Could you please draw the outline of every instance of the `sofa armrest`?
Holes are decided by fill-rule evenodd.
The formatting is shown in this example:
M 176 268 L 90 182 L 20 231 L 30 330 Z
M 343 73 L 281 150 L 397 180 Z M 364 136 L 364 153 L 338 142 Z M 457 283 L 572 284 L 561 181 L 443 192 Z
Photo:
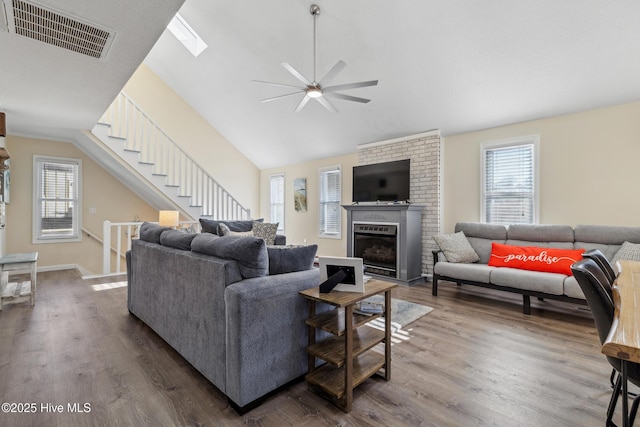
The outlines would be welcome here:
M 226 387 L 225 394 L 238 406 L 245 406 L 258 398 L 284 384 L 305 374 L 308 368 L 306 350 L 308 343 L 308 329 L 304 322 L 308 315 L 308 302 L 297 292 L 320 285 L 320 272 L 316 269 L 249 279 L 229 285 L 225 291 L 226 319 Z
M 274 245 L 286 245 L 286 235 L 278 234 L 276 234 L 275 238 Z

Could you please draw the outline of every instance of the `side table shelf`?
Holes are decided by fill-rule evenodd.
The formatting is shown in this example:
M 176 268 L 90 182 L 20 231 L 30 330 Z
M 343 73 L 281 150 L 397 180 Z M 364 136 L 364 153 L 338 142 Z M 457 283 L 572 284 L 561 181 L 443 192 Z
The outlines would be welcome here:
M 309 301 L 309 318 L 305 321 L 309 328 L 308 365 L 308 373 L 305 377 L 309 388 L 328 398 L 347 413 L 351 410 L 353 394 L 353 389 L 367 379 L 376 374 L 380 374 L 386 381 L 390 380 L 391 344 L 391 290 L 398 284 L 377 280 L 370 280 L 366 284 L 364 293 L 333 291 L 329 293 L 319 293 L 318 287 L 299 292 Z M 353 312 L 357 302 L 377 294 L 385 294 L 385 331 L 372 328 L 359 328 L 369 322 L 382 314 L 368 316 Z M 316 314 L 316 301 L 335 306 L 334 310 Z M 317 343 L 315 338 L 317 328 L 334 335 Z M 370 350 L 379 343 L 384 343 L 384 353 Z M 316 367 L 316 359 L 320 359 L 326 363 Z

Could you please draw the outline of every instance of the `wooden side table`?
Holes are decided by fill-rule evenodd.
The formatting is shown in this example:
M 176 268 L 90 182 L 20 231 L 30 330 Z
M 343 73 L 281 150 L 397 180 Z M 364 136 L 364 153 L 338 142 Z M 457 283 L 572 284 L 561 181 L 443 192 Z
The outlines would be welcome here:
M 377 280 L 369 280 L 365 285 L 365 293 L 333 291 L 329 293 L 320 293 L 318 287 L 298 292 L 309 301 L 309 318 L 305 321 L 309 328 L 308 365 L 308 373 L 305 378 L 310 389 L 326 397 L 347 413 L 352 409 L 353 389 L 375 373 L 380 375 L 389 382 L 391 373 L 391 290 L 398 284 Z M 368 316 L 354 313 L 355 303 L 382 292 L 385 296 L 385 331 L 369 328 L 358 328 L 381 315 Z M 334 310 L 316 314 L 316 301 L 336 306 Z M 332 337 L 316 343 L 315 334 L 317 328 L 332 333 Z M 385 343 L 384 354 L 369 350 L 381 342 Z M 316 367 L 316 358 L 323 360 L 326 364 Z M 384 369 L 384 374 L 379 373 Z
M 10 254 L 0 257 L 0 312 L 2 309 L 3 305 L 22 302 L 29 300 L 32 307 L 35 303 L 36 285 L 36 276 L 38 252 L 32 253 L 24 253 Z M 9 273 L 18 271 L 23 272 L 27 271 L 30 272 L 30 281 L 9 283 Z

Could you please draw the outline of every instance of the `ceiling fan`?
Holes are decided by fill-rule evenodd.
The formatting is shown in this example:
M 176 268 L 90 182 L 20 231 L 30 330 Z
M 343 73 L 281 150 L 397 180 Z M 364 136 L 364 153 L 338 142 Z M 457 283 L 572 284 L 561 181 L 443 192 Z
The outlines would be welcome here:
M 328 97 L 363 103 L 367 103 L 371 100 L 340 93 L 338 91 L 346 90 L 377 85 L 378 81 L 376 80 L 330 86 L 326 86 L 329 82 L 333 80 L 346 65 L 345 61 L 339 60 L 320 81 L 316 81 L 316 22 L 317 18 L 320 13 L 320 9 L 318 5 L 312 4 L 309 11 L 313 15 L 314 21 L 313 29 L 314 33 L 313 37 L 314 69 L 313 81 L 308 79 L 291 65 L 287 63 L 280 64 L 305 86 L 301 86 L 256 80 L 253 81 L 271 85 L 299 89 L 294 92 L 261 100 L 262 103 L 272 101 L 297 94 L 304 93 L 304 96 L 296 107 L 295 112 L 300 112 L 310 99 L 314 99 L 331 112 L 339 111 L 329 102 Z

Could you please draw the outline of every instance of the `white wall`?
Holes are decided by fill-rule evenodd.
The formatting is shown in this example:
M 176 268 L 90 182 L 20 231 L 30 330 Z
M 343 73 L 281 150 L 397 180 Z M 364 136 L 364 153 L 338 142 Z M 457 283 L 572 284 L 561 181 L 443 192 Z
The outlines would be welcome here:
M 342 204 L 350 204 L 352 200 L 352 169 L 357 163 L 357 153 L 347 155 L 324 159 L 276 168 L 262 170 L 260 174 L 260 217 L 264 217 L 266 222 L 270 221 L 270 215 L 269 203 L 270 199 L 269 176 L 278 173 L 285 173 L 285 232 L 288 244 L 318 244 L 318 255 L 327 256 L 346 256 L 346 211 L 342 209 L 342 234 L 341 239 L 322 238 L 318 236 L 319 218 L 319 196 L 318 192 L 319 184 L 319 168 L 340 165 L 342 169 Z M 294 208 L 293 181 L 297 178 L 307 178 L 307 212 L 296 212 Z
M 141 199 L 114 177 L 70 143 L 58 142 L 11 136 L 7 136 L 7 148 L 11 156 L 11 175 L 10 202 L 7 206 L 6 253 L 39 252 L 38 268 L 74 265 L 78 265 L 92 273 L 97 274 L 102 272 L 102 244 L 84 234 L 81 242 L 32 244 L 33 180 L 33 156 L 37 155 L 82 159 L 82 211 L 83 227 L 101 237 L 103 221 L 124 222 L 134 221 L 136 217 L 143 221 L 158 221 L 158 212 Z M 95 213 L 90 213 L 89 208 L 95 208 Z
M 136 71 L 123 90 L 163 131 L 246 208 L 251 209 L 253 217 L 258 212 L 259 200 L 259 188 L 260 170 L 238 150 L 143 63 Z
M 443 183 L 444 205 L 444 232 L 452 232 L 457 221 L 480 221 L 480 145 L 485 142 L 535 134 L 540 135 L 540 224 L 594 224 L 640 226 L 640 102 L 521 123 L 480 131 L 444 137 L 444 176 Z

